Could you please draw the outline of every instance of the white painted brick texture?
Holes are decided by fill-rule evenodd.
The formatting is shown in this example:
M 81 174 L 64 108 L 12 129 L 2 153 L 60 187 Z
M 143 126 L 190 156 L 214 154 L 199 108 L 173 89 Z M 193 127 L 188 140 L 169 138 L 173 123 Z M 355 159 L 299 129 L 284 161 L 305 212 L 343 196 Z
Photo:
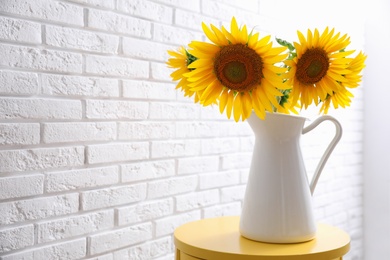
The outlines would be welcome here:
M 253 0 L 242 1 L 213 0 L 0 0 L 0 260 L 30 259 L 109 260 L 172 260 L 174 256 L 173 232 L 176 227 L 187 222 L 204 218 L 240 214 L 252 153 L 254 137 L 247 123 L 235 123 L 220 115 L 217 107 L 202 107 L 176 89 L 169 76 L 172 70 L 167 67 L 167 51 L 195 40 L 205 40 L 201 27 L 201 22 L 227 26 L 231 16 L 235 15 L 240 24 L 245 23 L 259 31 L 273 33 L 282 38 L 284 31 L 306 30 L 281 21 L 277 10 L 285 4 Z M 345 111 L 331 111 L 344 126 L 344 137 L 328 162 L 314 196 L 316 219 L 344 228 L 352 237 L 352 249 L 345 259 L 363 259 L 362 160 L 363 102 L 362 91 L 358 90 L 352 106 Z M 311 175 L 326 144 L 326 133 L 333 130 L 325 127 L 302 141 L 306 165 Z M 351 30 L 358 33 L 362 30 L 351 26 Z

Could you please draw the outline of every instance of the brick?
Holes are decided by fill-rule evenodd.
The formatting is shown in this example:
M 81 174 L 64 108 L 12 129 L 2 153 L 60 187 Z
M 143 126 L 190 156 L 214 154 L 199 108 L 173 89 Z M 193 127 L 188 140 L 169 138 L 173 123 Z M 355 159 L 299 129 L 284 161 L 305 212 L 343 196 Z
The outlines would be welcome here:
M 254 145 L 255 141 L 254 137 L 250 136 L 248 137 L 241 137 L 239 138 L 240 144 L 240 151 L 245 152 L 253 152 Z
M 70 122 L 68 123 L 47 123 L 43 124 L 43 143 L 54 143 L 77 142 L 100 141 L 108 141 L 116 139 L 116 122 L 82 122 L 78 123 L 74 122 Z
M 245 170 L 240 170 L 240 176 L 241 174 L 240 180 L 241 178 L 241 183 L 247 183 L 249 177 L 249 173 L 250 169 L 243 169 Z
M 114 257 L 112 253 L 108 253 L 110 254 L 101 255 L 94 257 L 87 258 L 85 259 L 92 260 L 114 260 Z
M 24 248 L 30 246 L 34 245 L 34 226 L 32 225 L 25 225 L 27 226 L 14 227 L 0 230 L 0 253 L 8 252 L 11 251 Z
M 219 154 L 234 153 L 240 151 L 240 140 L 236 137 L 232 137 L 234 138 L 216 138 L 211 141 L 209 139 L 205 139 L 201 140 L 201 148 L 202 154 L 208 155 L 211 154 Z
M 143 201 L 146 197 L 146 186 L 145 182 L 140 184 L 137 184 L 103 189 L 87 191 L 82 193 L 82 198 L 81 203 L 84 210 L 98 209 L 131 203 L 136 202 Z
M 232 154 L 224 155 L 222 158 L 222 169 L 227 170 L 232 169 L 247 168 L 249 169 L 252 158 L 252 154 L 250 153 L 242 153 L 238 154 Z
M 74 73 L 82 73 L 82 55 L 78 53 L 74 53 L 62 51 L 57 50 L 41 49 L 30 47 L 12 45 L 0 44 L 0 54 L 2 58 L 0 61 L 0 65 L 12 68 L 23 68 L 39 70 L 44 71 L 63 72 Z
M 156 2 L 160 2 L 164 4 L 173 6 L 189 10 L 199 13 L 200 11 L 200 0 L 193 0 L 188 2 L 184 2 L 180 0 L 156 0 Z
M 322 208 L 325 212 L 325 207 L 329 205 L 330 205 L 333 200 L 333 196 L 330 194 L 323 193 L 321 194 L 315 194 L 317 195 L 313 197 L 313 203 L 314 207 L 318 208 Z
M 219 122 L 217 122 L 191 121 L 193 122 L 177 122 L 176 127 L 176 136 L 179 138 L 197 138 L 212 137 L 216 137 L 220 136 L 220 132 L 224 130 L 219 127 Z
M 174 71 L 165 64 L 167 63 L 156 62 L 152 61 L 151 64 L 151 78 L 155 80 L 167 82 L 172 82 L 170 75 L 170 74 Z M 180 94 L 183 95 L 184 97 L 184 94 Z
M 170 140 L 168 141 L 156 141 L 152 142 L 151 150 L 151 154 L 152 158 L 156 158 L 177 157 L 194 156 L 199 155 L 200 151 L 200 144 L 199 140 Z
M 51 259 L 72 260 L 76 259 L 80 259 L 86 256 L 86 238 L 81 238 L 83 239 L 79 239 L 42 247 L 36 247 L 33 249 L 25 252 L 17 253 L 5 256 L 0 260 L 30 259 L 33 260 Z
M 41 43 L 41 25 L 38 23 L 22 20 L 5 17 L 0 17 L 0 39 L 15 41 L 19 42 L 36 43 Z
M 84 161 L 84 148 L 77 146 L 75 147 L 49 148 L 26 149 L 22 150 L 6 150 L 0 151 L 0 172 L 14 172 L 34 170 L 51 169 L 66 167 L 79 166 L 83 165 Z
M 37 123 L 0 123 L 0 145 L 28 145 L 39 144 L 40 140 L 40 125 Z
M 342 212 L 344 207 L 344 204 L 340 201 L 341 202 L 332 203 L 332 204 L 325 207 L 325 215 L 328 216 L 333 216 L 338 213 Z M 342 198 L 343 197 L 339 198 L 342 199 Z
M 152 220 L 173 214 L 174 210 L 174 203 L 172 198 L 166 198 L 168 199 L 149 201 L 144 201 L 132 206 L 122 207 L 117 209 L 118 221 L 118 225 L 123 225 L 134 224 L 138 222 L 144 222 Z
M 238 172 L 236 171 L 229 171 L 227 172 L 223 172 L 211 173 L 201 174 L 200 177 L 200 188 L 203 189 L 208 189 L 212 188 L 230 186 L 239 184 L 240 180 L 240 176 Z
M 97 10 L 93 9 L 89 9 L 88 16 L 88 26 L 92 28 L 100 29 L 106 31 L 145 38 L 151 38 L 151 22 L 129 16 L 117 14 L 113 13 L 113 12 Z
M 139 260 L 152 259 L 156 259 L 156 257 L 163 256 L 171 252 L 172 244 L 171 238 L 166 237 L 159 239 L 155 240 L 139 245 L 126 249 L 114 252 L 114 259 L 131 260 Z
M 152 20 L 161 22 L 168 23 L 172 22 L 173 12 L 172 8 L 168 6 L 159 4 L 146 0 L 136 0 L 132 1 L 120 0 L 118 2 L 118 10 L 119 10 L 128 14 L 148 19 L 152 19 Z
M 77 3 L 80 3 L 86 5 L 94 6 L 99 7 L 103 7 L 111 9 L 114 9 L 115 5 L 115 0 L 69 0 L 69 1 Z
M 202 5 L 202 13 L 215 18 L 215 19 L 219 19 L 223 21 L 229 22 L 228 24 L 230 25 L 230 18 L 234 16 L 237 18 L 239 26 L 245 24 L 247 25 L 249 31 L 257 25 L 262 24 L 259 21 L 259 15 L 256 13 L 259 9 L 247 11 L 247 10 L 240 9 L 235 6 L 230 5 L 232 3 L 228 1 L 229 5 L 220 2 L 209 1 Z M 243 6 L 238 1 L 236 5 Z M 230 26 L 225 26 L 229 31 Z M 250 4 L 251 4 L 255 1 L 251 1 Z
M 104 97 L 119 97 L 119 90 L 118 81 L 114 79 L 91 77 L 80 76 L 64 75 L 42 74 L 42 90 L 43 94 L 55 96 L 81 96 Z
M 170 253 L 172 254 L 167 254 L 166 256 L 155 258 L 155 260 L 169 260 L 174 259 L 175 255 L 175 253 Z
M 78 190 L 88 188 L 92 188 L 111 185 L 119 182 L 119 174 L 118 167 L 114 166 L 110 167 L 96 168 L 91 168 L 76 170 L 70 170 L 58 172 L 50 172 L 46 174 L 46 192 L 56 192 L 74 190 Z
M 357 208 L 353 208 L 355 209 L 348 210 L 348 222 L 350 223 L 350 227 L 353 228 L 361 228 L 361 227 L 363 224 L 363 207 L 359 207 Z M 356 214 L 352 211 L 356 211 L 357 212 Z
M 168 83 L 155 82 L 145 81 L 137 81 L 123 80 L 123 96 L 129 98 L 137 99 L 158 100 L 176 100 L 176 94 L 177 90 L 175 90 L 175 85 Z
M 209 207 L 204 208 L 203 211 L 204 218 L 210 218 L 226 216 L 236 216 L 241 214 L 241 205 L 240 201 L 235 203 L 217 205 Z
M 147 40 L 132 38 L 123 38 L 123 53 L 131 57 L 151 60 L 155 60 L 163 62 L 168 60 L 169 54 L 168 56 L 167 50 L 171 49 L 171 46 L 164 44 Z
M 75 216 L 51 221 L 43 222 L 37 224 L 37 243 L 43 243 L 63 239 L 74 237 L 108 229 L 114 227 L 114 210 L 108 210 L 106 211 L 97 212 Z
M 91 52 L 106 53 L 115 54 L 118 52 L 119 40 L 118 36 L 109 35 L 105 34 L 69 28 L 54 26 L 46 25 L 46 43 L 51 46 L 60 47 L 71 49 L 81 50 Z
M 260 3 L 256 0 L 250 0 L 246 1 L 244 5 L 239 1 L 221 0 L 219 2 L 236 7 L 239 9 L 243 9 L 258 13 L 259 7 Z
M 118 126 L 118 140 L 144 140 L 163 139 L 167 139 L 175 137 L 175 126 L 170 122 L 146 122 L 120 122 Z
M 43 99 L 23 98 L 15 98 L 5 97 L 0 99 L 0 119 L 81 119 L 82 115 L 82 107 L 80 101 L 72 100 Z
M 0 11 L 3 12 L 20 15 L 22 16 L 58 22 L 75 25 L 83 26 L 83 8 L 79 6 L 74 5 L 62 2 L 58 2 L 49 0 L 37 0 L 33 1 L 25 0 L 10 0 L 3 4 L 0 5 Z
M 201 32 L 202 30 L 201 26 L 202 22 L 206 23 L 207 24 L 212 24 L 216 26 L 218 26 L 220 22 L 216 19 L 210 17 L 206 17 L 202 14 L 191 10 L 176 9 L 175 12 L 175 17 L 174 24 L 178 26 L 183 27 Z
M 200 211 L 190 211 L 192 212 L 182 213 L 184 214 L 179 214 L 161 219 L 159 219 L 155 221 L 156 225 L 156 236 L 158 237 L 166 235 L 171 235 L 177 227 L 188 222 L 198 220 L 201 218 L 200 213 Z
M 219 110 L 219 107 L 217 106 L 212 105 L 212 106 L 203 107 L 200 112 L 200 119 L 205 120 L 209 120 L 218 121 L 225 130 L 226 131 L 222 132 L 224 136 L 229 134 L 228 133 L 231 131 L 228 126 L 227 128 L 223 123 L 227 122 L 228 124 L 231 119 L 237 126 L 238 124 L 234 122 L 233 118 L 229 119 L 227 118 L 226 114 L 221 114 Z
M 86 105 L 86 117 L 90 119 L 147 119 L 149 111 L 149 106 L 147 102 L 124 101 L 108 100 L 87 100 Z
M 124 77 L 139 78 L 144 78 L 144 79 L 149 77 L 149 65 L 148 61 L 136 60 L 136 59 L 116 57 L 106 56 L 96 56 L 88 55 L 86 58 L 86 72 L 94 74 L 101 76 L 103 75 Z
M 211 156 L 213 157 L 201 157 L 179 158 L 178 161 L 178 174 L 195 174 L 209 172 L 214 172 L 218 171 L 219 167 L 219 157 L 215 156 Z
M 340 211 L 342 212 L 336 213 L 333 215 L 332 215 L 334 222 L 333 220 L 333 225 L 337 225 L 335 226 L 341 225 L 347 222 L 348 222 L 348 216 L 346 212 Z
M 198 185 L 198 180 L 197 176 L 186 176 L 184 177 L 178 177 L 160 180 L 154 181 L 150 181 L 148 184 L 148 198 L 160 198 L 183 193 L 191 192 L 195 191 Z
M 180 212 L 192 210 L 201 208 L 219 203 L 220 201 L 219 191 L 216 189 L 212 190 L 210 190 L 190 193 L 181 195 L 175 196 L 176 204 L 176 210 Z
M 26 94 L 24 95 L 39 94 L 38 75 L 35 73 L 23 72 L 15 71 L 0 70 L 0 94 L 15 94 L 20 95 Z
M 37 220 L 55 216 L 60 216 L 78 212 L 79 206 L 79 195 L 75 193 L 68 194 L 48 197 L 44 197 L 25 200 L 14 201 L 10 202 L 0 203 L 0 212 L 3 212 L 0 216 L 0 224 L 11 224 L 31 220 Z
M 347 134 L 349 135 L 343 136 L 343 142 L 348 143 L 355 143 L 355 144 L 360 142 L 361 143 L 363 139 L 363 132 L 354 132 L 352 131 Z
M 363 158 L 363 154 L 361 153 L 357 153 L 352 155 L 351 154 L 346 157 L 340 157 L 340 160 L 344 160 L 344 163 L 351 165 L 355 164 L 359 164 L 360 165 L 363 159 L 361 158 Z M 331 160 L 332 159 L 328 160 L 331 161 Z
M 232 119 L 221 122 L 220 123 L 220 127 L 224 129 L 225 130 L 221 131 L 221 136 L 232 137 L 254 137 L 254 133 L 253 132 L 247 123 L 242 123 L 244 124 L 234 122 Z M 202 114 L 202 119 L 207 119 L 203 117 L 203 112 Z M 225 115 L 222 116 L 225 118 Z M 215 108 L 217 107 L 212 107 Z
M 150 104 L 150 119 L 187 119 L 189 118 L 193 120 L 199 118 L 199 111 L 200 107 L 196 104 L 186 104 L 170 103 L 166 103 L 154 102 Z
M 158 42 L 160 42 L 180 45 L 187 44 L 194 40 L 198 40 L 198 41 L 202 40 L 202 35 L 200 32 L 196 32 L 192 30 L 189 30 L 172 26 L 158 23 L 157 22 L 154 26 L 153 35 L 153 39 Z M 199 25 L 199 28 L 201 28 L 201 25 Z
M 96 254 L 114 250 L 115 249 L 136 244 L 142 242 L 150 240 L 152 237 L 152 223 L 144 223 L 137 225 L 128 227 L 100 234 L 90 236 L 90 250 L 91 254 Z
M 246 189 L 246 185 L 233 185 L 235 186 L 226 187 L 222 187 L 221 190 L 221 202 L 226 203 L 234 202 L 239 201 L 243 201 Z
M 18 176 L 14 176 L 4 177 L 0 178 L 0 200 L 4 199 L 8 199 L 13 198 L 11 199 L 36 195 L 43 194 L 44 175 L 38 174 L 31 174 L 33 175 Z
M 131 182 L 143 180 L 150 180 L 167 177 L 175 175 L 175 160 L 165 160 L 163 161 L 152 161 L 136 163 L 121 165 L 121 170 L 122 182 Z
M 140 142 L 138 143 L 117 143 L 97 145 L 89 145 L 87 148 L 87 161 L 91 164 L 112 162 L 131 161 L 146 159 L 149 157 L 149 144 L 145 142 Z

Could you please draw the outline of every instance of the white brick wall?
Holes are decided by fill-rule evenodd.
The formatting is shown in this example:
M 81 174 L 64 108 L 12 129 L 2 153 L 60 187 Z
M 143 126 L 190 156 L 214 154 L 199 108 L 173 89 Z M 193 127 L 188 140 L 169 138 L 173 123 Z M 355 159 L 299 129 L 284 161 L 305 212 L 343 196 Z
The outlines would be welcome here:
M 324 20 L 316 21 L 316 14 L 308 17 L 290 1 L 235 0 L 0 0 L 0 260 L 30 259 L 37 260 L 47 259 L 134 260 L 141 259 L 172 260 L 174 255 L 172 233 L 176 227 L 189 221 L 210 217 L 240 214 L 251 157 L 254 137 L 247 123 L 236 123 L 221 116 L 215 107 L 202 107 L 177 91 L 169 76 L 170 72 L 165 63 L 168 57 L 166 51 L 195 40 L 205 39 L 201 29 L 201 21 L 226 26 L 232 16 L 261 32 L 271 33 L 279 37 L 295 35 L 295 30 L 323 26 Z M 352 248 L 346 259 L 362 259 L 363 228 L 362 189 L 362 139 L 363 104 L 362 91 L 358 89 L 351 108 L 344 111 L 331 111 L 344 127 L 344 136 L 328 163 L 318 185 L 314 198 L 316 219 L 344 228 L 352 237 Z M 339 14 L 332 15 L 332 25 L 345 32 L 352 32 L 352 40 L 359 49 L 363 45 L 362 22 L 354 17 L 362 17 L 363 9 L 358 4 L 348 23 L 344 22 L 348 5 L 357 1 L 348 0 L 335 10 L 330 3 L 328 9 Z M 313 171 L 326 141 L 317 137 L 333 129 L 324 129 L 303 139 L 304 156 L 309 172 Z M 310 7 L 309 0 L 299 0 L 300 4 Z

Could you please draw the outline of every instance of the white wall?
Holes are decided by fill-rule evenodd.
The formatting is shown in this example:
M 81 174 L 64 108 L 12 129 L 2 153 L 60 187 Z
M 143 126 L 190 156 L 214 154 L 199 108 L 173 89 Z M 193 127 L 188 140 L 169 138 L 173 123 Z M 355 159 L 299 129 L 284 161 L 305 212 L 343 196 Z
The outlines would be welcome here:
M 390 140 L 389 136 L 390 130 L 390 117 L 387 107 L 389 103 L 387 94 L 390 86 L 389 79 L 389 73 L 386 64 L 390 58 L 389 41 L 390 43 L 390 2 L 383 0 L 375 0 L 373 1 L 367 1 L 366 9 L 368 15 L 366 33 L 367 51 L 368 54 L 367 67 L 364 80 L 366 88 L 364 92 L 365 102 L 365 122 L 364 129 L 365 133 L 364 148 L 364 180 L 365 186 L 364 190 L 365 198 L 364 202 L 365 208 L 364 214 L 365 218 L 364 224 L 365 232 L 365 237 L 364 241 L 365 249 L 365 259 L 390 259 L 390 192 L 390 168 L 389 164 L 390 158 Z
M 261 1 L 195 0 L 127 0 L 0 0 L 0 247 L 0 260 L 19 259 L 173 259 L 172 233 L 175 227 L 188 221 L 215 216 L 240 214 L 253 143 L 253 136 L 247 124 L 228 121 L 214 108 L 202 108 L 175 91 L 166 66 L 167 50 L 196 39 L 202 39 L 201 20 L 216 24 L 227 23 L 234 14 L 240 23 L 246 23 L 260 31 L 295 41 L 295 29 L 323 27 L 327 18 L 342 32 L 351 34 L 353 43 L 360 48 L 363 44 L 361 20 L 362 9 L 357 1 L 338 1 L 320 8 L 308 1 Z M 330 112 L 344 124 L 344 137 L 332 156 L 320 180 L 314 197 L 317 220 L 342 227 L 352 235 L 352 248 L 346 259 L 362 259 L 362 114 L 362 90 L 357 88 L 352 107 L 344 111 Z M 321 137 L 313 135 L 303 140 L 308 169 L 313 170 L 326 140 L 322 139 L 330 129 L 324 127 Z M 356 8 L 347 14 L 349 21 L 344 22 L 346 10 L 352 5 Z

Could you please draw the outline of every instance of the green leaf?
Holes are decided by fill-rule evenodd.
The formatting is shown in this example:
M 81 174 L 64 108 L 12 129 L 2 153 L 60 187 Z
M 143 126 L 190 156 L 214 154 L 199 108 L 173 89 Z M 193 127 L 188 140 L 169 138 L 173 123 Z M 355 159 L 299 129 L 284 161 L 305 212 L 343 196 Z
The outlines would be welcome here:
M 291 52 L 295 50 L 295 47 L 289 42 L 285 40 L 278 38 L 276 38 L 276 40 L 279 44 L 288 48 Z
M 198 58 L 194 56 L 191 54 L 186 50 L 187 60 L 187 67 L 192 63 L 198 59 Z M 193 70 L 195 69 L 191 69 L 189 70 Z
M 290 92 L 291 92 L 291 89 L 286 89 L 288 90 L 279 90 L 282 92 L 283 96 L 280 97 L 279 103 L 281 106 L 285 106 L 283 105 L 288 101 Z

